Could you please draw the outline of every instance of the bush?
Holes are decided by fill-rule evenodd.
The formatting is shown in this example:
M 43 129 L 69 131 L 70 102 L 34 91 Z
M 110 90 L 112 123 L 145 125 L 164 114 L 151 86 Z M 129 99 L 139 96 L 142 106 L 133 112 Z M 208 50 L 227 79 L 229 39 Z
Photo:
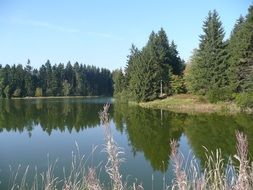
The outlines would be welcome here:
M 236 104 L 243 110 L 247 109 L 248 108 L 253 108 L 253 94 L 252 92 L 250 93 L 242 93 L 237 95 L 235 99 Z
M 202 103 L 208 103 L 208 101 L 205 96 L 200 96 L 202 95 L 198 96 L 198 101 Z
M 186 88 L 185 81 L 183 77 L 176 75 L 172 75 L 171 80 L 171 89 L 173 94 L 187 93 L 185 92 L 187 91 Z
M 226 87 L 221 88 L 217 87 L 211 89 L 207 92 L 206 96 L 207 95 L 208 100 L 212 103 L 217 103 L 219 101 L 227 101 L 232 99 L 232 93 L 230 88 Z

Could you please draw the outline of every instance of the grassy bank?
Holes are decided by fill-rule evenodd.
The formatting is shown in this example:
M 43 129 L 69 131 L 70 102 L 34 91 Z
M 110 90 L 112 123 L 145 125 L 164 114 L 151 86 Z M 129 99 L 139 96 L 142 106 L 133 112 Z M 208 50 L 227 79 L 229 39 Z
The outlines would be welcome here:
M 140 106 L 146 108 L 162 109 L 182 113 L 210 113 L 229 114 L 233 114 L 238 113 L 241 111 L 239 107 L 234 103 L 230 102 L 221 102 L 214 104 L 210 103 L 204 99 L 204 98 L 193 95 L 185 94 L 179 94 L 181 95 L 176 95 L 168 97 L 164 99 L 154 100 L 155 101 L 145 102 L 139 103 Z

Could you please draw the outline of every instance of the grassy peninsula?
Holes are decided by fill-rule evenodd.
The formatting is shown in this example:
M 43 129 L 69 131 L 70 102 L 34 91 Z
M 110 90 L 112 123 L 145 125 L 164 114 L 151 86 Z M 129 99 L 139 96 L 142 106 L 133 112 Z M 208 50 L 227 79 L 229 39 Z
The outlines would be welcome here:
M 182 113 L 210 113 L 229 114 L 233 114 L 238 113 L 242 110 L 234 103 L 230 102 L 224 102 L 212 103 L 208 102 L 205 98 L 190 94 L 180 94 L 176 95 L 170 96 L 164 99 L 159 99 L 152 101 L 139 103 L 140 106 L 146 108 L 162 109 Z

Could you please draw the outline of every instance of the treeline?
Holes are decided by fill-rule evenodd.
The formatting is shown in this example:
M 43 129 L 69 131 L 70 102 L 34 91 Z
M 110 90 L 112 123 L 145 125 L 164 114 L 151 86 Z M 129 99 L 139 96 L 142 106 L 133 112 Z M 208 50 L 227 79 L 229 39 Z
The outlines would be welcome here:
M 215 10 L 209 12 L 207 17 L 203 25 L 203 33 L 200 37 L 200 41 L 198 49 L 195 50 L 192 56 L 190 63 L 187 67 L 185 75 L 188 90 L 193 93 L 207 96 L 209 101 L 213 102 L 236 99 L 240 102 L 245 101 L 252 104 L 253 108 L 253 28 L 253 6 L 249 6 L 248 13 L 245 17 L 240 16 L 235 25 L 228 40 L 224 40 L 225 33 L 218 14 Z
M 49 60 L 37 70 L 32 68 L 29 59 L 25 67 L 20 64 L 11 66 L 7 65 L 3 68 L 0 64 L 0 97 L 6 98 L 17 97 L 30 97 L 37 96 L 35 97 L 46 96 L 83 96 L 106 95 L 112 95 L 113 91 L 112 86 L 112 75 L 110 71 L 103 68 L 101 69 L 94 66 L 88 66 L 81 64 L 77 62 L 73 65 L 69 62 L 65 65 L 61 63 L 52 65 Z
M 129 99 L 137 101 L 147 101 L 155 99 L 161 96 L 165 93 L 168 94 L 173 93 L 173 89 L 170 89 L 174 79 L 180 80 L 185 66 L 184 61 L 179 57 L 176 45 L 173 40 L 170 44 L 164 29 L 162 27 L 158 33 L 152 32 L 149 37 L 147 44 L 140 51 L 136 46 L 132 45 L 128 59 L 126 67 L 123 72 L 121 69 L 114 71 L 113 75 L 114 87 L 114 96 L 120 98 Z M 185 89 L 180 89 L 183 91 Z
M 146 45 L 142 50 L 138 50 L 135 46 L 132 46 L 125 70 L 118 70 L 113 73 L 114 89 L 114 96 L 119 98 L 130 99 L 137 101 L 149 101 L 157 98 L 164 93 L 167 95 L 186 92 L 205 96 L 210 102 L 227 101 L 235 100 L 241 107 L 253 107 L 253 6 L 249 6 L 248 13 L 245 17 L 240 16 L 235 25 L 228 40 L 224 39 L 225 33 L 219 15 L 216 10 L 210 11 L 203 24 L 203 34 L 200 35 L 200 40 L 199 47 L 195 49 L 189 63 L 185 64 L 179 56 L 174 42 L 169 43 L 168 39 L 164 30 L 162 29 L 157 33 L 152 32 Z

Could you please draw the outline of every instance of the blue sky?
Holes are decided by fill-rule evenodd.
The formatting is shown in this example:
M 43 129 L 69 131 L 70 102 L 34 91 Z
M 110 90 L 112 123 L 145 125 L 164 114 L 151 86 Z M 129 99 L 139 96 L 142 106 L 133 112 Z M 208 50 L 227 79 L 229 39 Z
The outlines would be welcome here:
M 191 54 L 193 49 L 198 46 L 199 36 L 202 32 L 202 25 L 209 10 L 216 9 L 220 15 L 226 34 L 227 39 L 236 20 L 241 15 L 246 16 L 248 7 L 253 3 L 252 0 L 157 0 L 143 0 L 76 0 L 0 0 L 0 65 L 22 63 L 24 66 L 29 58 L 33 67 L 38 68 L 49 59 L 52 64 L 59 63 L 67 63 L 67 61 L 83 63 L 107 68 L 111 70 L 122 67 L 126 65 L 127 56 L 132 43 L 141 48 L 145 45 L 152 30 L 157 31 L 162 27 L 164 28 L 170 41 L 174 40 L 177 45 L 181 57 L 187 61 Z

